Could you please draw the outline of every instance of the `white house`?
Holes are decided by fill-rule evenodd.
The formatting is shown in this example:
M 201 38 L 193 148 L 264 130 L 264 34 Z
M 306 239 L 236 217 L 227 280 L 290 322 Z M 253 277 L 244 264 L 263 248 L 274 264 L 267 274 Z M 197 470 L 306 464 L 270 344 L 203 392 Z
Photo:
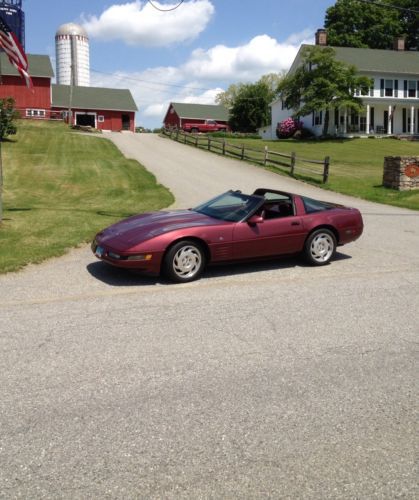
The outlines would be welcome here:
M 343 108 L 336 108 L 330 112 L 330 116 L 328 134 L 344 136 L 379 134 L 377 135 L 401 135 L 412 136 L 419 133 L 419 51 L 405 51 L 403 38 L 395 39 L 394 50 L 383 50 L 363 48 L 341 47 L 333 47 L 336 59 L 355 66 L 360 74 L 373 79 L 373 83 L 368 94 L 360 96 L 364 104 L 364 112 L 359 114 Z M 272 113 L 271 138 L 275 140 L 277 124 L 293 114 L 293 110 L 286 109 L 280 97 L 271 104 Z M 310 129 L 315 135 L 321 135 L 323 131 L 324 111 L 300 118 L 306 128 Z M 325 30 L 318 30 L 316 34 L 316 45 L 326 46 L 327 40 L 327 34 Z M 289 71 L 291 74 L 301 63 L 301 55 L 304 45 L 300 49 Z

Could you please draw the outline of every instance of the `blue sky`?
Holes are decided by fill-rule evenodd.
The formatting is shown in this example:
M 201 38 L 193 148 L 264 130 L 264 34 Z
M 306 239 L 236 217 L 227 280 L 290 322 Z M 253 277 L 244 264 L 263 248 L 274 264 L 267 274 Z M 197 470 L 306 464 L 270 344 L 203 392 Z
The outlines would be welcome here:
M 301 43 L 313 43 L 315 30 L 323 26 L 326 9 L 336 2 L 328 0 L 187 0 L 173 12 L 160 13 L 144 0 L 60 0 L 23 0 L 26 19 L 26 52 L 50 55 L 55 69 L 55 50 L 54 39 L 57 28 L 63 23 L 74 22 L 84 25 L 89 34 L 90 52 L 91 86 L 130 88 L 139 109 L 136 124 L 153 128 L 160 126 L 170 101 L 213 103 L 215 95 L 232 83 L 257 81 L 263 74 L 287 70 Z M 166 9 L 177 4 L 177 0 L 154 0 L 154 4 Z

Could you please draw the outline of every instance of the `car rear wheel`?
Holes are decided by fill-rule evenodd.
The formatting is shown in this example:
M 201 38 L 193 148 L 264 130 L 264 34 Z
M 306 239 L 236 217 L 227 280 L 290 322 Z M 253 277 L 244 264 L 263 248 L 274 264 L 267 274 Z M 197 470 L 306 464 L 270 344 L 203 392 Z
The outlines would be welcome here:
M 197 128 L 192 128 L 191 131 L 191 133 L 198 133 L 199 131 L 199 129 Z
M 173 281 L 181 283 L 189 282 L 198 279 L 201 275 L 205 266 L 206 260 L 204 252 L 199 244 L 192 241 L 184 240 L 173 245 L 168 251 L 164 259 L 164 271 L 167 277 Z
M 318 229 L 309 235 L 308 239 L 306 241 L 304 251 L 306 259 L 311 265 L 323 265 L 328 264 L 333 257 L 336 251 L 336 237 L 329 229 Z

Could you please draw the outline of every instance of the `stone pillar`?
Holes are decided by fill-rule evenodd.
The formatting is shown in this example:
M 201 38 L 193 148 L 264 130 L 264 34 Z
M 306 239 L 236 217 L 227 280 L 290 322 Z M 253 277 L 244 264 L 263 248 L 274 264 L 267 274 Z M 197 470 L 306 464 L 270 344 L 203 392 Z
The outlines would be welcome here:
M 419 156 L 414 157 L 384 157 L 383 186 L 399 190 L 400 191 L 414 190 L 419 189 Z
M 344 113 L 344 124 L 343 133 L 346 134 L 347 132 L 347 109 L 345 106 Z

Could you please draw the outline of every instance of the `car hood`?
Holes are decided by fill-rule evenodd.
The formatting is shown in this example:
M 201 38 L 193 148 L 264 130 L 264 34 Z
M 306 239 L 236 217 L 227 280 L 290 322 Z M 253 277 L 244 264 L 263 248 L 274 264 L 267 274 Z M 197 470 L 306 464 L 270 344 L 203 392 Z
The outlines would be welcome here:
M 123 220 L 105 229 L 99 233 L 96 238 L 98 242 L 107 244 L 111 246 L 117 244 L 118 246 L 122 245 L 127 248 L 157 236 L 176 230 L 193 227 L 226 224 L 225 221 L 215 219 L 205 215 L 189 210 L 176 210 L 172 211 L 163 211 L 141 214 Z

